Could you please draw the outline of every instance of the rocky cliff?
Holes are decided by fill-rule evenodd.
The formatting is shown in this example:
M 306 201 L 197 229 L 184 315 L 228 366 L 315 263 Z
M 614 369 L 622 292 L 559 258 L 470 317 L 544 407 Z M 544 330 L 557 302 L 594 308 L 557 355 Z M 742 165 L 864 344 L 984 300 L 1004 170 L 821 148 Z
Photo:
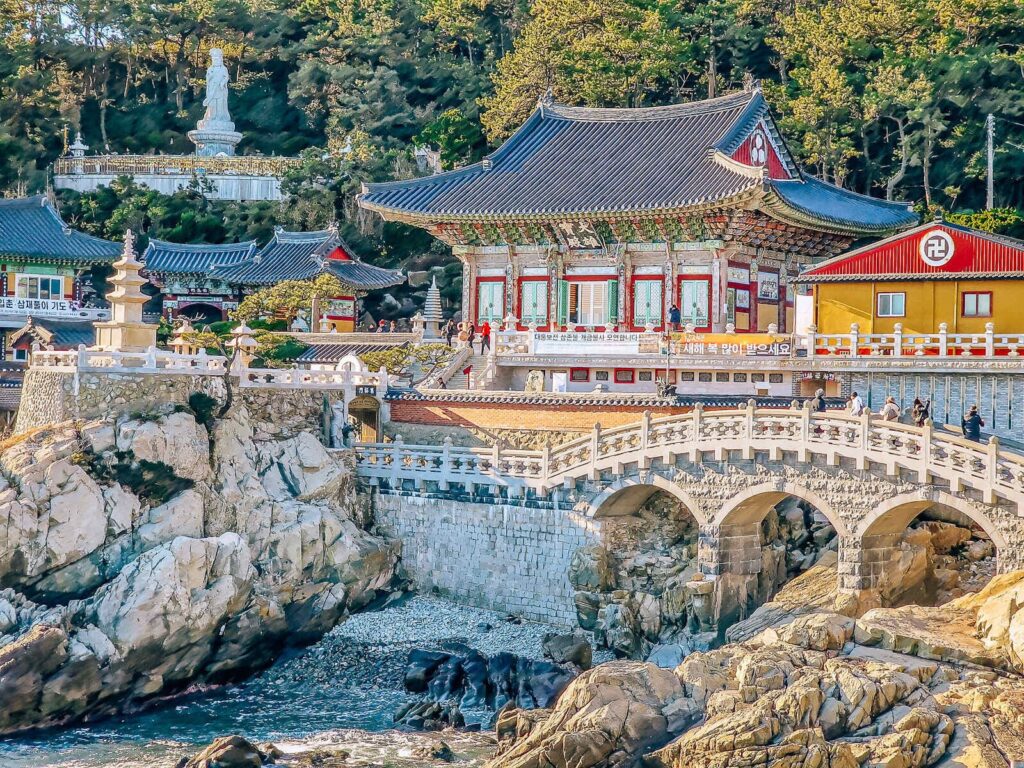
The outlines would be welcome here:
M 393 581 L 398 556 L 391 545 L 365 531 L 356 503 L 351 469 L 307 432 L 284 432 L 260 421 L 241 402 L 222 420 L 213 420 L 200 408 L 138 414 L 40 428 L 0 445 L 0 686 L 0 733 L 59 723 L 125 709 L 147 698 L 172 694 L 196 683 L 221 681 L 270 663 L 286 644 L 315 640 L 346 614 L 369 603 Z

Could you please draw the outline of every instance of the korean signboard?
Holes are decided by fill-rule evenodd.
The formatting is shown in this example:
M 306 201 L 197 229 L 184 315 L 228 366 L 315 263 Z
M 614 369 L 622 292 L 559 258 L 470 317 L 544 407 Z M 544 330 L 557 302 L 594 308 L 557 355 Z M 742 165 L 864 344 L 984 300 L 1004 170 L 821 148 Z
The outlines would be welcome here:
M 786 335 L 768 334 L 689 334 L 679 333 L 672 336 L 672 354 L 683 356 L 711 356 L 734 357 L 740 356 L 755 357 L 791 357 L 793 347 L 791 337 Z

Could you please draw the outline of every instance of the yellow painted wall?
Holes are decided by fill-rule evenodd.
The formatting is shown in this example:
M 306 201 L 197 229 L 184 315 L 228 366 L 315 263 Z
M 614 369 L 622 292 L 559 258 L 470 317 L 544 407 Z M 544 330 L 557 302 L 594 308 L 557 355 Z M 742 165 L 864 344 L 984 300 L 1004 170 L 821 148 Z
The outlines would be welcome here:
M 856 321 L 862 333 L 890 333 L 896 323 L 902 323 L 904 333 L 936 333 L 940 323 L 946 322 L 950 333 L 981 333 L 988 322 L 992 322 L 997 332 L 1024 332 L 1024 279 L 1018 280 L 973 280 L 824 283 L 814 285 L 815 321 L 819 334 L 849 333 L 850 325 Z M 992 317 L 963 317 L 961 313 L 963 292 L 992 292 Z M 876 317 L 877 293 L 905 293 L 905 317 Z

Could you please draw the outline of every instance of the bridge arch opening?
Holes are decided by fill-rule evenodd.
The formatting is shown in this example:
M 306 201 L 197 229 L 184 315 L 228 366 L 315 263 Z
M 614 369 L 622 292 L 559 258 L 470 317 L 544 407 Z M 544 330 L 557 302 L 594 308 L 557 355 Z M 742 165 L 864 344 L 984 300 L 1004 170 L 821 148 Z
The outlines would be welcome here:
M 909 604 L 940 605 L 965 593 L 980 590 L 996 574 L 999 554 L 1005 550 L 1007 540 L 992 518 L 975 505 L 945 492 L 933 491 L 926 494 L 912 493 L 900 495 L 879 505 L 866 516 L 855 534 L 860 546 L 861 571 L 864 575 L 865 587 L 878 590 L 883 605 L 897 606 Z

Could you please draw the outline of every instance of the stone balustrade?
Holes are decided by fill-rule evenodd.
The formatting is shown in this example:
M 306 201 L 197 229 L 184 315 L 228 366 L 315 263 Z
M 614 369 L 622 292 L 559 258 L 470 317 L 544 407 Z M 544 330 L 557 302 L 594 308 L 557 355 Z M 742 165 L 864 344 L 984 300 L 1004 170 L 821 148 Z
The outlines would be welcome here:
M 42 350 L 33 351 L 30 364 L 32 369 L 68 372 L 101 372 L 113 374 L 143 374 L 225 375 L 229 361 L 221 355 L 209 355 L 202 349 L 194 354 L 182 354 L 150 348 L 144 352 L 102 351 L 81 346 L 76 350 L 64 351 Z M 238 378 L 240 388 L 270 389 L 345 390 L 353 396 L 368 394 L 380 399 L 388 391 L 388 374 L 384 369 L 374 372 L 360 368 L 350 361 L 338 370 L 320 370 L 253 368 L 243 363 L 241 358 L 237 358 L 230 372 Z
M 144 352 L 128 352 L 87 349 L 84 345 L 74 351 L 34 350 L 31 356 L 31 367 L 48 370 L 73 371 L 104 371 L 112 373 L 120 372 L 138 374 L 142 373 L 215 375 L 224 373 L 227 363 L 223 356 L 207 354 L 203 349 L 193 355 L 178 354 L 151 347 Z
M 441 493 L 459 484 L 471 495 L 476 486 L 499 488 L 510 498 L 524 497 L 529 493 L 542 498 L 561 488 L 570 489 L 577 480 L 595 480 L 623 475 L 631 464 L 642 472 L 657 460 L 669 466 L 681 455 L 698 464 L 709 452 L 719 462 L 735 451 L 744 459 L 752 459 L 755 451 L 765 451 L 774 459 L 786 451 L 796 454 L 798 462 L 808 465 L 818 456 L 831 466 L 850 459 L 862 471 L 872 464 L 882 467 L 887 476 L 915 475 L 918 483 L 927 485 L 938 481 L 956 492 L 973 488 L 988 505 L 1002 499 L 1024 509 L 1024 456 L 1001 448 L 995 437 L 984 445 L 942 431 L 887 421 L 867 413 L 857 417 L 844 413 L 819 414 L 793 404 L 789 409 L 756 408 L 752 402 L 744 409 L 705 411 L 699 406 L 688 413 L 652 419 L 647 415 L 638 423 L 604 431 L 598 424 L 590 435 L 541 451 L 456 447 L 447 442 L 442 445 L 407 445 L 399 438 L 392 442 L 355 445 L 358 475 L 373 482 L 385 481 L 394 489 L 409 481 L 422 491 L 432 482 Z

